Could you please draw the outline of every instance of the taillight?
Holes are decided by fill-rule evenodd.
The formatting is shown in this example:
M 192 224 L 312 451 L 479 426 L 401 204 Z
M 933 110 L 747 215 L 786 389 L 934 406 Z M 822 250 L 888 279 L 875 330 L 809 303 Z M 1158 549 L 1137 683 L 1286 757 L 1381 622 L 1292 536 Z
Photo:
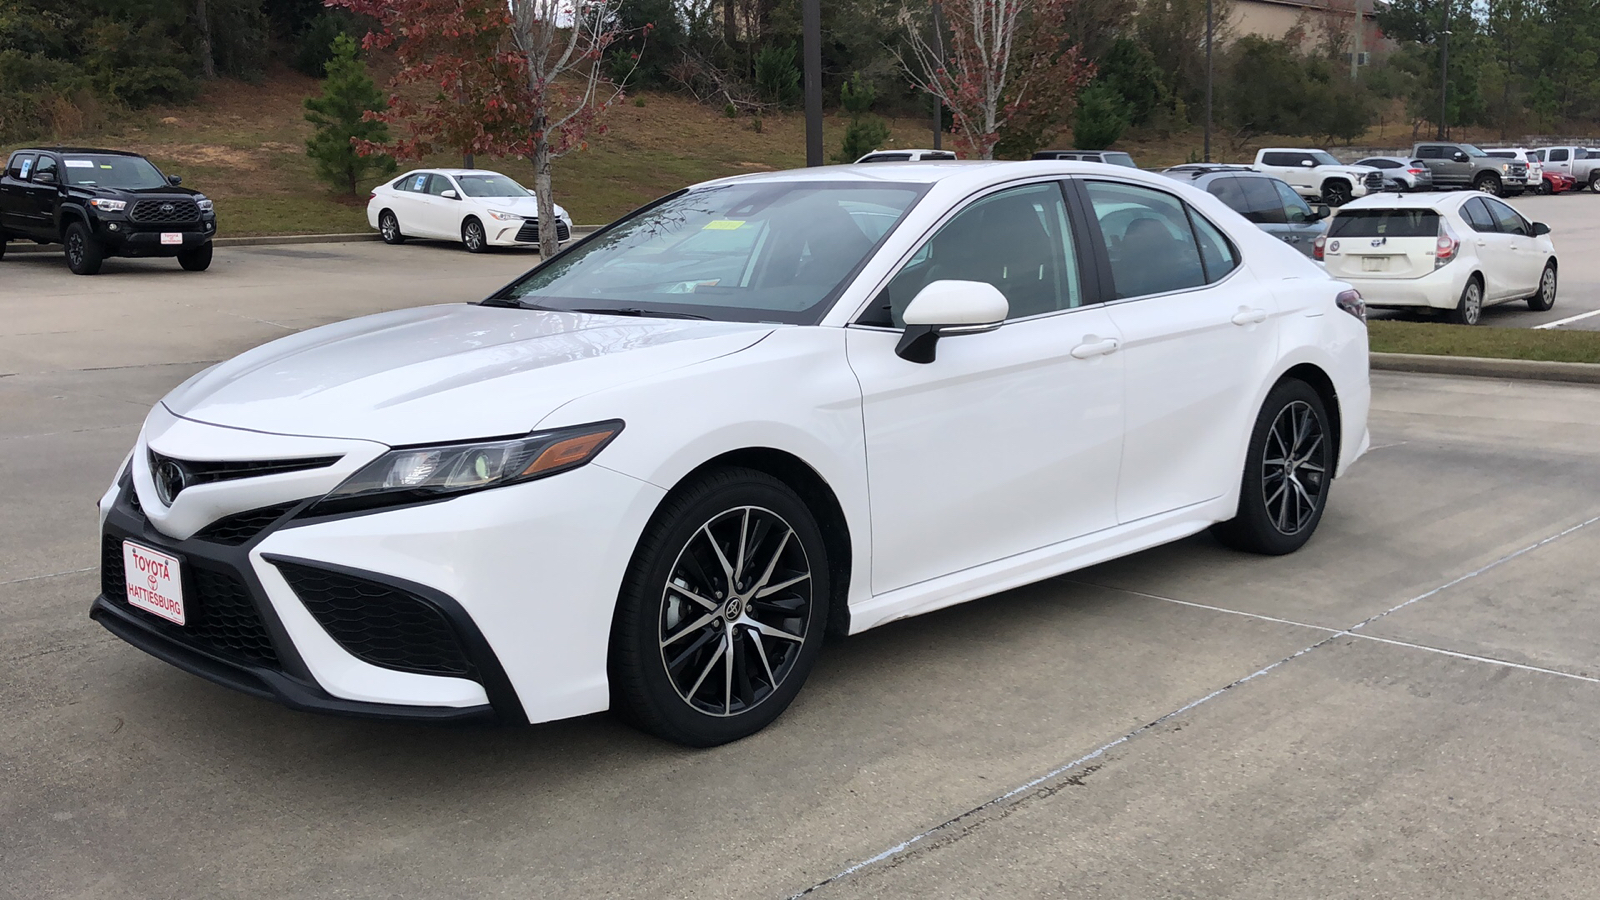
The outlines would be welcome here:
M 1317 261 L 1325 261 L 1326 234 L 1318 234 L 1314 241 L 1313 250 L 1313 258 Z
M 1423 170 L 1416 168 L 1411 168 L 1407 170 L 1408 174 L 1414 175 L 1418 175 L 1422 174 Z
M 1443 220 L 1441 220 L 1436 244 L 1435 261 L 1435 269 L 1445 265 L 1456 257 L 1460 244 Z
M 1352 315 L 1365 324 L 1367 320 L 1366 308 L 1363 299 L 1357 290 L 1352 289 L 1340 292 L 1335 299 L 1338 308 Z

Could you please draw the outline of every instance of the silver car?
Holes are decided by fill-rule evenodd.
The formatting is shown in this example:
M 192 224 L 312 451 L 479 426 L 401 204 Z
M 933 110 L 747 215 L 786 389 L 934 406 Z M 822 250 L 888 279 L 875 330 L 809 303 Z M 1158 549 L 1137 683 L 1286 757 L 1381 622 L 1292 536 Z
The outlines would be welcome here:
M 1430 191 L 1434 189 L 1432 171 L 1420 160 L 1403 156 L 1378 156 L 1360 160 L 1357 165 L 1368 166 L 1379 169 L 1383 176 L 1386 191 Z

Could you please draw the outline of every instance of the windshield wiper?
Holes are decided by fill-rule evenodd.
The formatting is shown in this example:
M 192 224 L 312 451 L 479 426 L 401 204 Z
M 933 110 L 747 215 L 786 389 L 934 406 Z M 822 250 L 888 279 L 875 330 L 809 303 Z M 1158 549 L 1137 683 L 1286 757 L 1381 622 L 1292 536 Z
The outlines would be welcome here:
M 683 319 L 710 320 L 708 316 L 684 312 L 653 310 L 647 310 L 639 308 L 573 308 L 564 311 L 584 314 Z

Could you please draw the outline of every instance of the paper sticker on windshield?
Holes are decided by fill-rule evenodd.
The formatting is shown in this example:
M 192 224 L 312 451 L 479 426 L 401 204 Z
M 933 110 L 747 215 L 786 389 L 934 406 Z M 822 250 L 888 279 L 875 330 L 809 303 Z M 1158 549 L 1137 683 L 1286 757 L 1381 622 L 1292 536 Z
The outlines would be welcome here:
M 32 168 L 33 162 L 33 158 L 22 159 L 19 179 L 27 179 Z
M 737 230 L 746 223 L 742 220 L 713 220 L 705 225 L 702 230 Z
M 74 159 L 66 159 L 63 164 L 69 168 L 94 168 L 94 162 L 90 160 Z
M 102 163 L 99 167 L 105 170 L 109 170 L 113 168 L 112 164 Z
M 427 178 L 427 174 L 416 176 L 414 182 L 413 191 L 423 191 Z

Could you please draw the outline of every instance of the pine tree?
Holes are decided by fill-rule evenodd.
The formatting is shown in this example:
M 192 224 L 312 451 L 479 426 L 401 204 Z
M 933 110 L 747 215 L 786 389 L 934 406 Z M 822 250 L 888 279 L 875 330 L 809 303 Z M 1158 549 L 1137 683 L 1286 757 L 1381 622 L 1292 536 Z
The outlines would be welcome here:
M 318 177 L 354 195 L 358 194 L 360 182 L 374 175 L 385 176 L 396 171 L 394 158 L 382 154 L 360 155 L 352 143 L 357 140 L 384 143 L 390 138 L 385 123 L 364 119 L 365 112 L 385 109 L 385 100 L 359 58 L 357 43 L 347 35 L 339 34 L 332 43 L 333 55 L 327 64 L 322 96 L 305 99 L 305 118 L 316 126 L 315 134 L 306 141 L 307 154 L 314 162 Z

